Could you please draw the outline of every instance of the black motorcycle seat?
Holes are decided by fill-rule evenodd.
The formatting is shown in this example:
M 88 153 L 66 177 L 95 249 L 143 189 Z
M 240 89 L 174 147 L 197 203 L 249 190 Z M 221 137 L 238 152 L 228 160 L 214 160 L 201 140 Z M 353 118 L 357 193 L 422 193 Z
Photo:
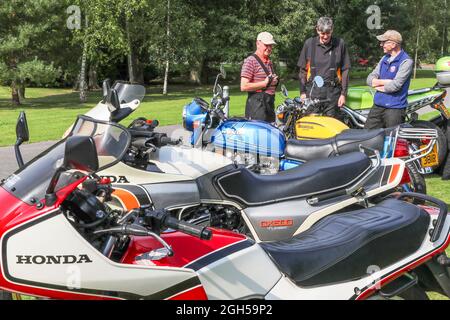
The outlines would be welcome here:
M 339 213 L 325 217 L 308 230 L 286 241 L 267 243 L 261 243 L 262 247 L 279 267 L 281 271 L 299 286 L 317 286 L 360 279 L 366 276 L 371 265 L 381 269 L 393 264 L 417 251 L 422 243 L 429 227 L 430 217 L 428 213 L 415 205 L 397 200 L 390 199 L 374 207 L 345 213 Z
M 357 180 L 371 168 L 371 161 L 364 153 L 356 152 L 333 158 L 320 159 L 303 164 L 295 168 L 280 172 L 274 175 L 260 175 L 253 172 L 244 167 L 241 167 L 234 171 L 217 177 L 217 183 L 222 192 L 228 197 L 236 200 L 249 206 L 259 205 L 278 202 L 336 190 L 347 187 Z
M 362 129 L 348 129 L 339 134 L 334 137 L 327 139 L 303 140 L 290 139 L 286 145 L 285 154 L 286 158 L 305 161 L 322 158 L 358 151 L 360 145 L 377 150 L 382 151 L 384 145 L 384 141 L 386 133 L 385 129 L 364 130 Z

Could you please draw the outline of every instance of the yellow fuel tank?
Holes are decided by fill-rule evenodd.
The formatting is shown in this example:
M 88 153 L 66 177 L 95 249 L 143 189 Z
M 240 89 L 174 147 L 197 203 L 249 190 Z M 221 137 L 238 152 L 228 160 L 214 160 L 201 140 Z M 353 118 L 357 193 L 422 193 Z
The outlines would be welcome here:
M 296 135 L 298 140 L 323 139 L 331 138 L 345 130 L 350 129 L 344 123 L 334 118 L 330 117 L 315 115 L 304 117 L 296 122 Z

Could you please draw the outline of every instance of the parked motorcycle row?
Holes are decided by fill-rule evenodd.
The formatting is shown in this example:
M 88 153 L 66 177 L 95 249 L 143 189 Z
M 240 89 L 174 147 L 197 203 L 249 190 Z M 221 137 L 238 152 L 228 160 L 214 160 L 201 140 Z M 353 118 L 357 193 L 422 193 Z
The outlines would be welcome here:
M 136 119 L 127 127 L 118 124 L 140 106 L 145 93 L 144 87 L 120 82 L 103 84 L 104 99 L 84 116 L 80 114 L 63 139 L 28 163 L 23 162 L 19 146 L 30 138 L 25 114 L 21 112 L 17 125 L 16 156 L 20 169 L 0 184 L 0 287 L 3 298 L 20 298 L 24 296 L 55 299 L 165 299 L 169 300 L 236 299 L 427 299 L 426 292 L 431 291 L 450 296 L 450 261 L 445 252 L 450 243 L 450 220 L 445 202 L 427 195 L 423 174 L 434 170 L 439 138 L 437 129 L 410 125 L 378 130 L 345 129 L 345 123 L 338 127 L 330 118 L 307 114 L 308 106 L 322 101 L 291 100 L 284 88 L 285 101 L 279 106 L 277 124 L 228 117 L 230 100 L 227 88 L 219 86 L 219 79 L 226 76 L 223 70 L 217 78 L 211 103 L 197 97 L 183 109 L 183 126 L 193 134 L 187 145 L 158 131 L 158 121 L 141 118 Z M 315 85 L 321 87 L 321 78 L 316 78 Z

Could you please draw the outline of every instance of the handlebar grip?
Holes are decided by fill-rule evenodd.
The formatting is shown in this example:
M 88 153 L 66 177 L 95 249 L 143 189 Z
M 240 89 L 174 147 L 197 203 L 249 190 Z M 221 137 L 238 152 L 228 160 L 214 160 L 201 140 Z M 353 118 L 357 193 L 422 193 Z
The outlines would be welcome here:
M 180 139 L 176 140 L 171 139 L 170 137 L 164 136 L 162 136 L 160 141 L 162 146 L 167 145 L 176 145 L 180 144 L 181 140 Z
M 144 137 L 140 137 L 142 138 L 137 138 L 132 141 L 132 145 L 135 147 L 140 149 L 147 148 L 147 143 L 149 139 Z
M 182 232 L 199 238 L 203 240 L 210 240 L 212 237 L 212 231 L 206 227 L 199 226 L 182 221 L 179 220 L 173 217 L 167 216 L 164 222 L 165 226 L 166 226 L 172 229 L 181 231 Z

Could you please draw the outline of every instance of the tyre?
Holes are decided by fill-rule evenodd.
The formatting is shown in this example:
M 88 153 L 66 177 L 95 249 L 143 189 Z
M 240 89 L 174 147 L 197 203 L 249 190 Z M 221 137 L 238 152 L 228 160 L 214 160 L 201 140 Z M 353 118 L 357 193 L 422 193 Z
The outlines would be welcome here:
M 11 293 L 6 291 L 0 290 L 0 300 L 13 300 L 12 294 Z
M 426 194 L 427 191 L 425 178 L 424 177 L 411 162 L 406 164 L 406 169 L 410 177 L 411 181 L 407 186 L 403 186 L 404 189 L 408 188 L 411 189 L 410 192 L 414 192 L 419 193 Z M 407 190 L 402 190 L 405 191 Z
M 399 294 L 398 298 L 405 300 L 429 300 L 429 298 L 425 291 L 420 287 L 417 284 L 409 289 Z
M 437 148 L 439 165 L 432 167 L 433 171 L 436 171 L 444 162 L 446 158 L 448 150 L 448 143 L 447 138 L 442 129 L 440 128 L 435 124 L 429 121 L 417 120 L 412 122 L 411 121 L 411 125 L 416 128 L 436 129 L 437 131 L 438 137 L 436 142 Z M 420 148 L 420 145 L 416 146 Z

